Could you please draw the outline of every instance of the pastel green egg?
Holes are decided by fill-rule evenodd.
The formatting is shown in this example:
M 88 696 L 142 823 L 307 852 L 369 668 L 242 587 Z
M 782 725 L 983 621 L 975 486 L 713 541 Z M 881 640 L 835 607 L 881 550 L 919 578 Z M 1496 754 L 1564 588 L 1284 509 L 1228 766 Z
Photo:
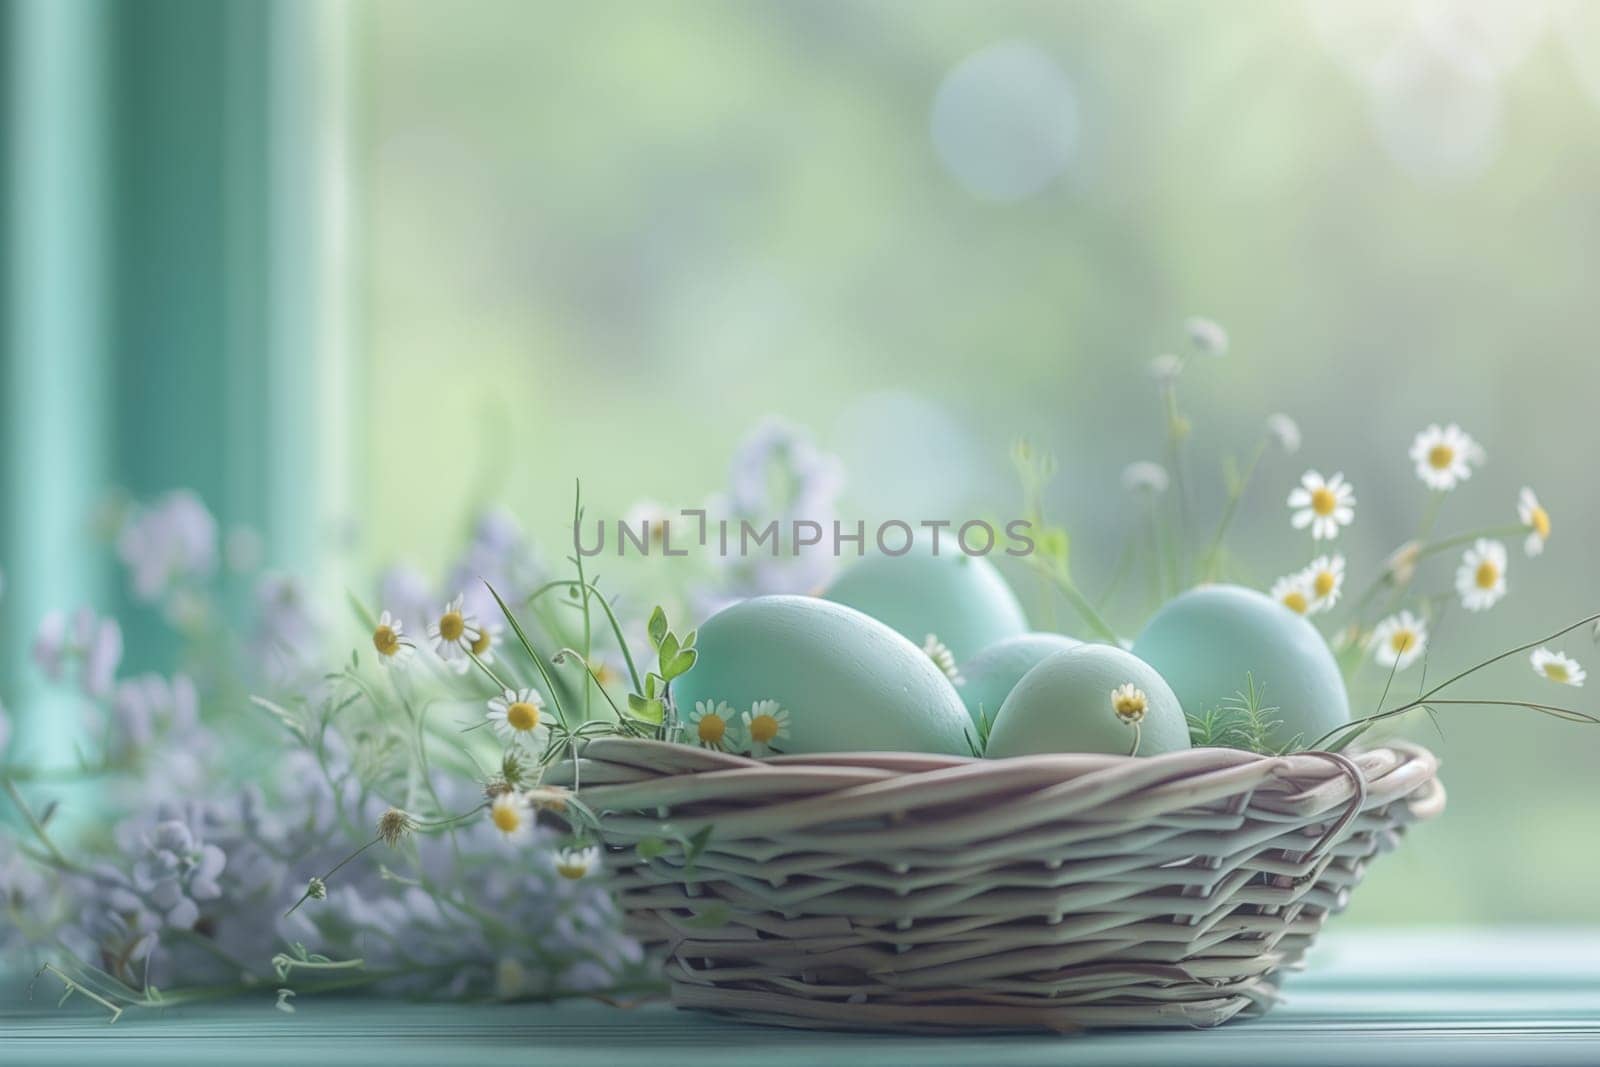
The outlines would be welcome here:
M 789 713 L 789 737 L 774 746 L 781 752 L 898 751 L 969 755 L 971 723 L 953 686 L 922 650 L 885 625 L 851 608 L 809 596 L 766 596 L 744 600 L 717 613 L 699 628 L 696 666 L 674 684 L 673 692 L 679 712 L 687 717 L 698 701 L 723 701 L 742 713 L 758 700 L 777 700 Z
M 852 607 L 876 618 L 921 647 L 928 634 L 934 634 L 949 649 L 958 663 L 997 641 L 1025 633 L 1029 627 L 1021 607 L 1006 581 L 986 558 L 966 555 L 944 538 L 937 556 L 921 546 L 901 556 L 871 555 L 848 567 L 823 594 L 826 599 Z
M 992 723 L 1000 707 L 1013 688 L 1028 671 L 1052 654 L 1079 646 L 1080 642 L 1072 638 L 1052 633 L 1027 633 L 996 642 L 986 647 L 959 667 L 961 682 L 957 689 L 975 724 L 979 721 L 980 708 Z
M 1237 702 L 1252 683 L 1260 701 L 1281 724 L 1268 737 L 1276 748 L 1297 740 L 1307 745 L 1351 718 L 1344 680 L 1330 648 L 1312 624 L 1264 594 L 1237 586 L 1217 585 L 1190 590 L 1162 606 L 1133 644 L 1133 652 L 1157 668 L 1172 686 L 1188 715 L 1196 717 Z
M 1138 728 L 1138 756 L 1154 755 L 1190 748 L 1188 730 L 1179 699 L 1155 669 L 1127 651 L 1110 646 L 1086 644 L 1050 655 L 1026 673 L 1014 687 L 995 716 L 985 755 L 997 758 L 1029 754 L 1069 752 L 1129 755 L 1135 739 L 1135 728 L 1117 714 L 1113 692 L 1129 684 L 1141 692 L 1146 706 Z

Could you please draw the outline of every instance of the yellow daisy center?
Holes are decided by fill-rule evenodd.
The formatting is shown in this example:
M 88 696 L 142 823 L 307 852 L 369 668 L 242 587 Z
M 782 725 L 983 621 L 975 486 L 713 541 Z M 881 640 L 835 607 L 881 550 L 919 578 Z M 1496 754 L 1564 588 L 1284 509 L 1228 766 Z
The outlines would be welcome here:
M 1326 517 L 1334 512 L 1338 503 L 1336 494 L 1326 486 L 1320 486 L 1311 492 L 1311 507 L 1317 515 Z
M 1549 662 L 1544 665 L 1544 672 L 1550 680 L 1565 683 L 1571 678 L 1566 666 L 1559 662 Z
M 1530 511 L 1528 523 L 1534 532 L 1541 538 L 1549 538 L 1551 524 L 1547 511 L 1541 506 L 1536 505 Z
M 777 735 L 779 728 L 778 720 L 770 714 L 762 714 L 754 717 L 750 723 L 750 734 L 753 741 L 764 744 L 773 740 Z
M 1314 593 L 1319 598 L 1325 598 L 1334 591 L 1337 583 L 1336 575 L 1330 571 L 1319 571 L 1315 576 L 1313 582 Z
M 1475 576 L 1476 585 L 1481 589 L 1491 589 L 1498 583 L 1500 572 L 1498 567 L 1492 560 L 1484 560 L 1478 565 Z
M 530 702 L 521 700 L 508 704 L 506 711 L 506 722 L 514 729 L 520 732 L 532 731 L 538 725 L 539 717 L 539 711 L 536 705 Z
M 400 640 L 398 635 L 392 627 L 387 625 L 380 625 L 374 630 L 372 638 L 374 646 L 380 655 L 387 657 L 395 655 L 400 647 Z
M 557 861 L 555 869 L 559 875 L 570 880 L 581 880 L 588 872 L 588 863 L 580 858 L 562 858 Z
M 1433 446 L 1429 451 L 1427 457 L 1429 465 L 1438 470 L 1445 470 L 1453 464 L 1455 457 L 1455 450 L 1447 444 L 1440 443 Z
M 499 803 L 494 805 L 491 810 L 491 817 L 494 824 L 501 832 L 509 834 L 515 832 L 522 826 L 523 816 L 520 808 L 513 803 Z
M 481 656 L 488 652 L 492 644 L 492 637 L 487 627 L 480 629 L 478 638 L 471 643 L 471 651 L 474 655 Z
M 1282 604 L 1298 614 L 1305 614 L 1309 607 L 1308 599 L 1302 591 L 1296 589 L 1283 594 Z
M 706 714 L 698 722 L 698 737 L 701 742 L 709 744 L 719 743 L 723 738 L 726 732 L 726 722 L 721 716 L 714 714 Z
M 1113 694 L 1113 707 L 1117 716 L 1127 722 L 1136 722 L 1142 720 L 1147 709 L 1147 701 L 1143 694 L 1137 691 L 1132 693 L 1120 692 Z
M 1402 629 L 1394 632 L 1390 639 L 1390 644 L 1393 651 L 1398 654 L 1403 654 L 1415 645 L 1417 636 L 1414 631 Z
M 608 687 L 618 681 L 618 673 L 610 666 L 603 662 L 590 663 L 594 678 L 601 687 Z
M 448 611 L 441 615 L 438 624 L 439 636 L 447 642 L 458 642 L 465 632 L 465 620 L 460 612 Z

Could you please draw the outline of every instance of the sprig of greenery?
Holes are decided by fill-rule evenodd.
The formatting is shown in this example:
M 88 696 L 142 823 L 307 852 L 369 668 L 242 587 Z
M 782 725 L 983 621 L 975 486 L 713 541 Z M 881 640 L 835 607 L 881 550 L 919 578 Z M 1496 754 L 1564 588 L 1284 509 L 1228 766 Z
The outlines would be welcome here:
M 975 724 L 977 728 L 977 735 L 975 739 L 970 730 L 964 732 L 973 758 L 981 758 L 985 753 L 992 729 L 993 721 L 987 710 L 980 703 Z
M 1231 748 L 1267 755 L 1281 754 L 1298 748 L 1301 740 L 1299 736 L 1284 744 L 1273 744 L 1272 735 L 1283 724 L 1283 720 L 1275 717 L 1279 706 L 1265 704 L 1265 685 L 1258 686 L 1252 674 L 1247 672 L 1244 688 L 1218 706 L 1207 709 L 1199 715 L 1188 715 L 1191 743 L 1195 747 Z
M 1118 642 L 1118 635 L 1073 580 L 1070 565 L 1071 541 L 1066 528 L 1046 522 L 1042 505 L 1043 490 L 1056 472 L 1057 466 L 1053 454 L 1036 450 L 1026 439 L 1020 439 L 1013 445 L 1012 458 L 1022 484 L 1024 501 L 1023 514 L 1034 534 L 1034 551 L 1024 558 L 1030 568 L 1050 582 L 1072 606 L 1097 637 L 1113 643 Z
M 657 669 L 646 674 L 641 687 L 628 695 L 629 710 L 640 719 L 657 724 L 660 738 L 671 740 L 677 735 L 680 726 L 670 692 L 672 682 L 692 669 L 699 656 L 694 646 L 698 631 L 691 630 L 681 637 L 671 629 L 663 607 L 657 604 L 647 622 L 648 637 L 655 652 Z
M 1416 698 L 1394 707 L 1334 728 L 1315 740 L 1310 748 L 1336 753 L 1347 747 L 1380 723 L 1418 709 L 1432 711 L 1437 706 L 1467 706 L 1518 707 L 1569 722 L 1588 725 L 1600 725 L 1600 718 L 1585 712 L 1559 706 L 1527 701 L 1496 699 L 1444 699 L 1437 696 L 1446 688 L 1497 662 L 1541 646 L 1584 626 L 1600 622 L 1600 612 L 1584 618 L 1540 639 L 1523 644 L 1500 653 L 1463 670 L 1419 694 Z

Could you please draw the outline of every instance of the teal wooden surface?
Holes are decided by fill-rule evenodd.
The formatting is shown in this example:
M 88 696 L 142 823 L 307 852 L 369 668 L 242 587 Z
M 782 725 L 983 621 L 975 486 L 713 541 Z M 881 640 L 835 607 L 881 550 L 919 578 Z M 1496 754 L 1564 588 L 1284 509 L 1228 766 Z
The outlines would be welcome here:
M 644 1065 L 762 1063 L 766 1067 L 823 1062 L 925 1067 L 949 1064 L 1072 1064 L 1219 1067 L 1344 1064 L 1600 1064 L 1600 934 L 1599 930 L 1494 934 L 1464 932 L 1344 935 L 1321 947 L 1310 970 L 1288 983 L 1285 1003 L 1264 1018 L 1209 1031 L 1043 1036 L 925 1037 L 843 1034 L 757 1027 L 653 1004 L 621 1009 L 586 1000 L 553 1005 L 441 1005 L 341 999 L 302 999 L 293 1016 L 275 1011 L 270 997 L 128 1015 L 113 1026 L 80 1002 L 59 1009 L 41 988 L 37 1004 L 11 1000 L 0 1011 L 0 1063 L 275 1064 L 287 1063 Z

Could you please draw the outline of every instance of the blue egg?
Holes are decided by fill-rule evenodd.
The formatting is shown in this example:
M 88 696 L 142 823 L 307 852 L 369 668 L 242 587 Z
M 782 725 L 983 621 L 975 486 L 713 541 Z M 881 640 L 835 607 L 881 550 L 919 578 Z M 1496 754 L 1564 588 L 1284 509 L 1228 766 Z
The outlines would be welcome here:
M 698 701 L 726 702 L 736 712 L 746 712 L 756 700 L 775 700 L 789 712 L 789 736 L 773 745 L 780 752 L 898 751 L 970 756 L 972 725 L 952 684 L 923 651 L 883 624 L 851 608 L 812 597 L 765 596 L 742 601 L 712 616 L 699 630 L 696 665 L 672 686 L 677 708 L 686 718 Z
M 1190 590 L 1162 606 L 1133 644 L 1133 651 L 1163 674 L 1192 718 L 1237 704 L 1253 684 L 1261 704 L 1271 709 L 1270 718 L 1282 721 L 1269 735 L 1270 745 L 1309 744 L 1351 719 L 1345 683 L 1331 650 L 1313 624 L 1262 593 L 1236 586 L 1217 585 Z
M 980 711 L 992 722 L 1005 699 L 1020 679 L 1037 664 L 1054 653 L 1076 647 L 1081 643 L 1072 638 L 1052 633 L 1027 633 L 996 642 L 986 647 L 959 667 L 961 682 L 957 689 L 975 723 L 979 721 Z
M 959 663 L 998 641 L 1027 632 L 1027 618 L 1011 589 L 987 558 L 968 556 L 949 543 L 953 539 L 946 535 L 937 556 L 921 546 L 902 556 L 871 555 L 848 567 L 823 594 L 826 599 L 849 606 L 874 617 L 921 647 L 929 633 L 937 636 Z
M 1154 755 L 1190 748 L 1188 728 L 1179 699 L 1155 669 L 1132 654 L 1112 646 L 1085 644 L 1050 655 L 1022 676 L 996 714 L 984 755 L 995 758 L 1042 753 L 1088 753 Z M 1137 727 L 1117 712 L 1117 693 L 1130 685 L 1140 713 Z

